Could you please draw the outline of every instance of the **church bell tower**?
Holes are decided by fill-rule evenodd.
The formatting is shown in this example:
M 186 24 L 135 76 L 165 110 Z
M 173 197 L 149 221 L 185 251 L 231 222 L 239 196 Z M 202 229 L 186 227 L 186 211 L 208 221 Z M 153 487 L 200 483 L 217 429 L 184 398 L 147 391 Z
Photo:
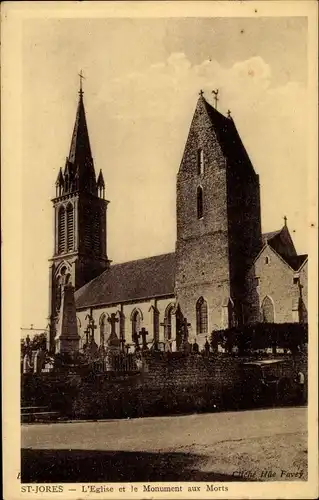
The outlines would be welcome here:
M 184 314 L 192 325 L 192 332 L 202 344 L 212 331 L 248 322 L 251 315 L 250 311 L 253 306 L 248 298 L 248 273 L 261 247 L 261 228 L 259 178 L 255 172 L 230 114 L 226 117 L 206 101 L 202 91 L 200 93 L 177 177 L 177 226 L 175 290 L 178 302 Z
M 77 290 L 100 274 L 108 267 L 110 262 L 107 257 L 106 216 L 108 202 L 105 198 L 105 186 L 102 171 L 96 176 L 89 138 L 83 98 L 82 81 L 81 76 L 78 105 L 69 154 L 65 162 L 64 169 L 60 168 L 55 185 L 56 191 L 55 196 L 52 201 L 54 212 L 54 251 L 53 256 L 50 260 L 50 289 L 49 310 L 50 318 L 50 347 L 54 350 L 57 323 L 59 316 L 63 289 L 66 284 L 71 285 Z

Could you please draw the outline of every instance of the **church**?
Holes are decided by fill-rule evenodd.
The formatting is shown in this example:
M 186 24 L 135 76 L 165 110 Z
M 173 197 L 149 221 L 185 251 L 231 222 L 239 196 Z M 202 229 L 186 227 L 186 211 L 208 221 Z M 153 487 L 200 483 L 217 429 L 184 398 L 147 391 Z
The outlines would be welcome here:
M 187 322 L 190 343 L 196 340 L 201 348 L 207 336 L 216 330 L 258 322 L 307 322 L 307 255 L 297 255 L 285 218 L 283 227 L 270 233 L 261 234 L 260 182 L 230 114 L 225 116 L 206 100 L 202 90 L 199 95 L 176 179 L 176 210 L 177 220 L 175 252 L 112 265 L 107 250 L 107 209 L 109 203 L 102 171 L 96 174 L 90 143 L 82 87 L 80 87 L 78 104 L 69 153 L 56 181 L 53 201 L 54 219 L 54 253 L 50 261 L 50 344 L 53 349 L 58 343 L 58 324 L 64 287 L 68 284 L 75 290 L 75 302 L 80 348 L 86 341 L 88 318 L 92 320 L 95 341 L 99 347 L 106 345 L 112 330 L 123 344 L 131 344 L 143 327 L 147 332 L 147 342 L 169 342 L 173 351 L 181 347 L 181 318 Z

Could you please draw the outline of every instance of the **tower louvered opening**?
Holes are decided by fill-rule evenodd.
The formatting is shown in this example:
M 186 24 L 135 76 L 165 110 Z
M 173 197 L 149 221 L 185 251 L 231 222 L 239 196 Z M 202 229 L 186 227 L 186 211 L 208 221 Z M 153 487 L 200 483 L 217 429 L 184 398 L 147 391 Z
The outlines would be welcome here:
M 101 226 L 99 213 L 95 213 L 94 216 L 93 221 L 93 225 L 92 229 L 93 229 L 92 235 L 93 245 L 93 250 L 95 254 L 99 254 L 100 252 L 100 245 L 101 237 L 100 239 Z
M 72 205 L 68 205 L 67 210 L 67 251 L 69 251 L 73 250 L 74 246 L 74 210 Z
M 84 212 L 84 229 L 83 233 L 84 235 L 84 243 L 85 249 L 91 251 L 92 249 L 92 232 L 91 225 L 92 227 L 91 220 L 90 209 L 86 208 Z
M 66 251 L 66 227 L 65 223 L 66 221 L 65 208 L 61 207 L 59 211 L 58 220 L 58 253 L 62 253 Z

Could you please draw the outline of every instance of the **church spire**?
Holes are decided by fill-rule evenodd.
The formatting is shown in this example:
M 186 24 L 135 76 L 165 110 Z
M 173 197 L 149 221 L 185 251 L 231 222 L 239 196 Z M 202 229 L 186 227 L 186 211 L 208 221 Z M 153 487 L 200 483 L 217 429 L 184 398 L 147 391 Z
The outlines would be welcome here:
M 67 174 L 68 180 L 64 186 L 64 191 L 83 191 L 90 192 L 95 195 L 97 194 L 96 178 L 89 137 L 83 98 L 84 91 L 83 93 L 82 82 L 83 76 L 80 72 L 80 84 L 78 105 L 76 115 L 75 122 L 72 135 L 70 148 L 64 171 L 64 178 Z

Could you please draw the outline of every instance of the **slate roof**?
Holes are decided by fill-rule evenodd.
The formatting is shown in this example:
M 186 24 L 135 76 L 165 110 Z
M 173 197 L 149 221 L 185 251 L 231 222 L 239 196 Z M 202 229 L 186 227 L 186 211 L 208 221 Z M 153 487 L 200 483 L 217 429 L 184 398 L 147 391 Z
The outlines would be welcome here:
M 175 279 L 175 252 L 113 265 L 99 276 L 76 291 L 75 295 L 76 305 L 77 309 L 98 305 L 107 305 L 161 296 L 174 295 Z
M 60 171 L 55 185 L 63 187 L 63 194 L 78 190 L 89 192 L 97 196 L 96 178 L 89 137 L 83 99 L 83 91 L 80 92 L 74 127 L 72 135 L 70 148 L 68 157 L 66 159 L 64 171 Z M 100 184 L 101 182 L 101 174 L 100 176 Z
M 68 158 L 71 163 L 76 164 L 79 160 L 88 159 L 92 158 L 90 143 L 85 112 L 83 98 L 83 93 L 80 92 L 74 127 L 71 142 L 69 154 Z
M 297 255 L 292 256 L 284 254 L 283 253 L 278 251 L 277 247 L 276 249 L 275 241 L 272 245 L 272 240 L 281 233 L 282 229 L 279 229 L 279 230 L 262 234 L 262 239 L 263 247 L 267 241 L 270 245 L 281 257 L 294 271 L 298 271 L 304 262 L 307 260 L 308 256 L 307 254 Z
M 226 117 L 209 104 L 203 97 L 200 97 L 204 102 L 206 110 L 213 127 L 218 139 L 218 141 L 225 157 L 226 157 L 230 165 L 236 165 L 236 169 L 240 171 L 241 165 L 247 174 L 247 166 L 250 172 L 254 172 L 254 169 L 247 152 L 245 148 L 235 125 L 234 120 L 230 117 Z
M 285 257 L 286 262 L 287 262 L 294 271 L 298 271 L 304 262 L 307 260 L 308 256 L 307 254 L 302 254 L 304 255 L 299 255 L 292 257 Z
M 265 233 L 262 234 L 262 241 L 263 245 L 265 245 L 267 240 L 269 242 L 270 240 L 279 234 L 280 234 L 282 229 L 279 229 L 279 230 L 271 232 Z

